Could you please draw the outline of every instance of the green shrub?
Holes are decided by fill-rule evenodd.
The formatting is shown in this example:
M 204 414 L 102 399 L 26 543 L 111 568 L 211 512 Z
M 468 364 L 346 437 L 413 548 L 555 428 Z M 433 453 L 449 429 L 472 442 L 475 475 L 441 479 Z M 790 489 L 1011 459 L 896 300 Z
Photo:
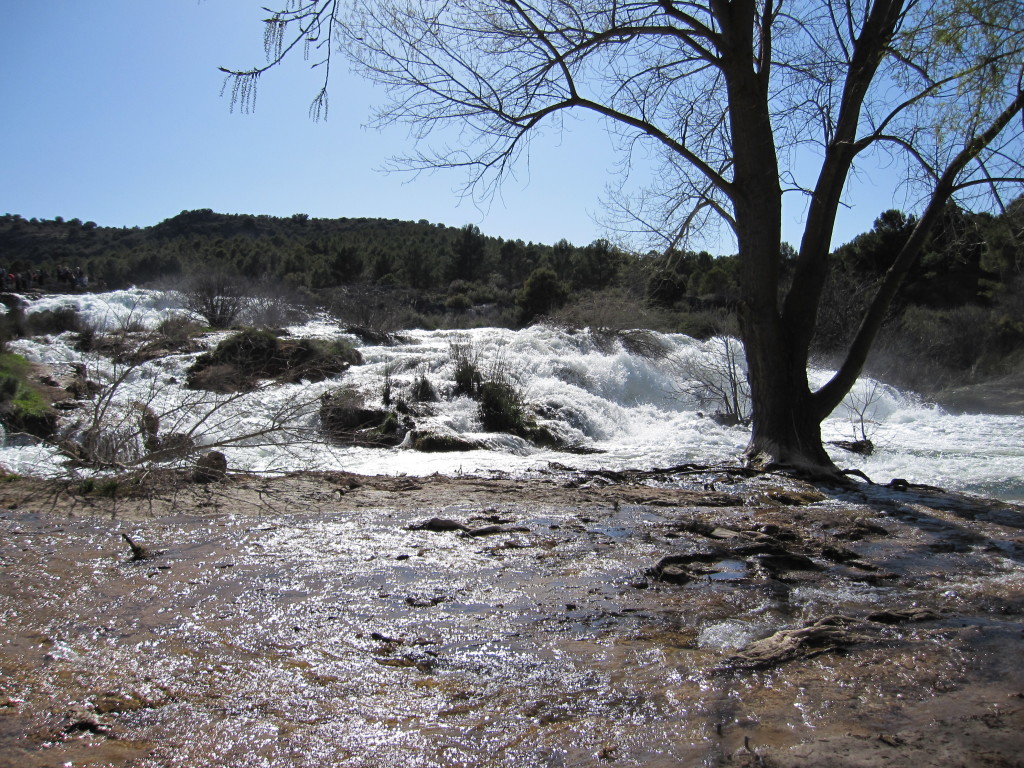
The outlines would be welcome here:
M 435 388 L 428 377 L 425 375 L 421 375 L 414 381 L 411 392 L 412 399 L 417 402 L 435 402 L 439 399 Z
M 467 295 L 474 289 L 474 283 L 463 279 L 455 279 L 449 283 L 447 290 L 448 296 L 453 296 L 457 294 L 462 294 Z
M 20 386 L 15 396 L 11 401 L 17 411 L 24 417 L 35 419 L 44 418 L 50 413 L 50 407 L 47 401 L 34 389 L 28 386 Z
M 454 375 L 455 388 L 454 392 L 455 396 L 464 395 L 475 397 L 482 382 L 482 378 L 474 363 L 466 359 L 457 360 Z
M 478 413 L 485 431 L 500 432 L 518 436 L 538 446 L 562 450 L 567 447 L 562 440 L 546 427 L 538 425 L 528 413 L 521 396 L 513 385 L 504 381 L 488 381 L 480 386 L 478 398 Z
M 462 337 L 452 341 L 449 347 L 449 354 L 455 364 L 453 377 L 455 385 L 454 396 L 467 395 L 475 398 L 483 378 L 479 371 L 477 363 L 479 355 L 469 338 Z
M 563 306 L 568 298 L 568 290 L 555 271 L 547 267 L 539 267 L 530 274 L 516 298 L 516 304 L 520 313 L 520 318 L 523 323 L 529 323 L 538 316 L 547 314 Z
M 28 375 L 31 369 L 29 362 L 22 356 L 11 353 L 1 353 L 0 358 L 0 420 L 10 432 L 24 432 L 44 439 L 52 436 L 56 428 L 56 415 L 48 401 L 28 381 Z
M 470 298 L 464 294 L 459 293 L 448 297 L 445 302 L 445 306 L 448 311 L 458 314 L 464 313 L 472 306 L 472 302 Z
M 0 356 L 0 373 L 8 375 L 15 378 L 19 381 L 24 381 L 30 370 L 30 365 L 27 359 L 20 355 L 13 353 L 2 353 Z
M 468 295 L 473 305 L 478 305 L 500 303 L 505 297 L 505 292 L 492 285 L 478 284 L 474 285 L 471 291 Z
M 361 354 L 345 340 L 325 341 L 311 339 L 281 340 L 268 330 L 245 329 L 223 340 L 215 349 L 199 357 L 188 371 L 189 387 L 216 391 L 229 392 L 252 388 L 259 379 L 277 379 L 294 383 L 302 379 L 317 381 L 341 373 L 351 365 L 362 363 Z
M 399 423 L 397 414 L 393 411 L 388 411 L 382 421 L 378 428 L 379 432 L 383 435 L 393 435 L 397 433 L 399 428 Z
M 484 429 L 493 432 L 503 432 L 520 435 L 526 431 L 526 420 L 521 398 L 511 385 L 503 382 L 486 382 L 480 385 L 478 396 L 479 405 L 478 412 Z

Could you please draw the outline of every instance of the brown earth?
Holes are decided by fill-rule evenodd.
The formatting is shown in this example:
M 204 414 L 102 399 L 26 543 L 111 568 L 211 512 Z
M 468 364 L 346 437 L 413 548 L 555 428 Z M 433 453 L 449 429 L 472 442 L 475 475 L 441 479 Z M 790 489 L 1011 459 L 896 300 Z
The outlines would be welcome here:
M 220 483 L 196 484 L 174 473 L 81 484 L 8 477 L 0 487 L 0 766 L 597 766 L 1024 766 L 1024 511 L 1021 507 L 920 488 L 819 488 L 776 476 L 746 477 L 731 470 L 680 468 L 660 473 L 557 474 L 549 478 L 373 478 L 339 474 L 305 474 L 274 478 L 230 475 Z

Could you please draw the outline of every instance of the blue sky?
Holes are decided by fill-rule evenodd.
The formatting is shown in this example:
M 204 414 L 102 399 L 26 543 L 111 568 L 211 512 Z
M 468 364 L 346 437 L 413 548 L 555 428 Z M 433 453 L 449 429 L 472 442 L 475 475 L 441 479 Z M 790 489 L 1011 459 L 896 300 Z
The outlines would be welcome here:
M 376 217 L 437 222 L 455 226 L 474 222 L 488 235 L 552 243 L 563 237 L 580 246 L 604 235 L 600 198 L 620 156 L 597 122 L 570 121 L 566 134 L 547 133 L 536 142 L 529 163 L 503 185 L 500 196 L 482 206 L 457 194 L 463 178 L 457 171 L 413 176 L 381 171 L 391 156 L 408 150 L 412 142 L 402 125 L 379 131 L 364 128 L 372 108 L 383 96 L 361 79 L 336 66 L 327 122 L 311 122 L 307 111 L 319 79 L 300 58 L 262 78 L 254 114 L 231 113 L 228 96 L 220 96 L 223 77 L 217 66 L 247 67 L 263 62 L 261 3 L 247 0 L 54 0 L 6 4 L 0 59 L 0 140 L 0 213 L 16 213 L 29 218 L 75 217 L 106 226 L 149 226 L 187 209 L 211 208 L 218 212 L 287 215 L 300 212 L 319 217 Z M 893 205 L 867 178 L 856 192 L 835 240 L 838 244 L 867 229 L 880 211 Z M 783 230 L 787 239 L 797 241 L 801 205 L 788 206 Z M 728 253 L 733 245 L 726 241 L 708 250 Z

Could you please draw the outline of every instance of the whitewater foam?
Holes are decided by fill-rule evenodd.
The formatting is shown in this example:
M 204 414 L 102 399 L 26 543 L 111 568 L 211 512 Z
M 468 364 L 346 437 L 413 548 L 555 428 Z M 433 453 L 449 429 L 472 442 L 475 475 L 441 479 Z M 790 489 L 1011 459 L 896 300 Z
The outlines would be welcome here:
M 690 360 L 713 353 L 722 340 L 700 342 L 682 335 L 650 333 L 652 355 L 637 354 L 622 342 L 540 325 L 517 331 L 502 329 L 408 331 L 392 346 L 363 346 L 323 315 L 289 330 L 293 335 L 348 339 L 359 346 L 365 363 L 346 372 L 344 382 L 359 389 L 370 404 L 381 402 L 386 378 L 396 396 L 409 391 L 417 377 L 427 375 L 443 397 L 433 414 L 416 418 L 419 427 L 483 442 L 487 449 L 428 455 L 405 449 L 330 446 L 318 436 L 318 398 L 340 381 L 292 384 L 262 389 L 256 395 L 231 398 L 187 391 L 180 385 L 195 355 L 174 355 L 126 370 L 95 354 L 74 350 L 71 334 L 10 342 L 11 348 L 32 360 L 53 365 L 59 375 L 70 373 L 72 364 L 85 365 L 90 378 L 106 385 L 119 380 L 110 411 L 130 419 L 132 403 L 147 403 L 162 416 L 161 431 L 194 431 L 202 444 L 222 446 L 233 467 L 266 473 L 305 469 L 344 470 L 367 474 L 483 474 L 494 471 L 528 473 L 544 469 L 552 462 L 580 469 L 646 469 L 690 462 L 720 463 L 738 458 L 750 436 L 743 427 L 725 427 L 702 415 L 700 406 L 680 378 Z M 864 378 L 821 427 L 825 441 L 858 438 L 861 418 L 877 450 L 867 459 L 830 446 L 833 458 L 842 466 L 855 466 L 882 483 L 894 478 L 1012 499 L 1024 499 L 1024 417 L 987 415 L 951 415 L 917 397 Z M 566 440 L 596 453 L 577 455 L 537 448 L 520 439 L 483 433 L 473 400 L 451 396 L 454 384 L 453 344 L 469 349 L 484 376 L 498 370 L 516 382 L 542 422 Z M 46 297 L 28 301 L 28 313 L 74 305 L 89 325 L 108 331 L 129 327 L 154 328 L 166 317 L 184 312 L 175 293 L 131 289 L 100 294 Z M 51 448 L 9 440 L 0 449 L 0 463 L 13 472 L 56 476 L 65 472 L 64 459 Z M 826 370 L 811 370 L 811 382 L 820 385 L 832 374 Z M 82 413 L 64 415 L 64 430 L 73 430 Z M 283 419 L 288 429 L 275 431 Z

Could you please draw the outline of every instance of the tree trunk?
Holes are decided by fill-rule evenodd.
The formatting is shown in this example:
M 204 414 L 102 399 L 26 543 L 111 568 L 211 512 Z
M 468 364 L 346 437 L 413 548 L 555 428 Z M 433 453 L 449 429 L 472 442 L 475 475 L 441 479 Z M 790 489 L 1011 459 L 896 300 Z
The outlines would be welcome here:
M 835 476 L 840 473 L 823 447 L 820 430 L 821 421 L 826 417 L 811 391 L 807 375 L 807 347 L 801 335 L 792 332 L 766 295 L 759 305 L 750 298 L 741 306 L 740 321 L 745 346 L 752 405 L 752 434 L 746 453 L 748 464 L 758 468 L 783 467 L 794 468 L 814 474 Z M 772 254 L 765 252 L 751 259 L 751 263 L 766 262 Z M 755 239 L 749 246 L 752 251 L 765 248 Z M 802 300 L 815 301 L 814 297 L 808 296 Z
M 822 445 L 820 426 L 821 418 L 813 403 L 807 380 L 806 363 L 785 338 L 779 337 L 772 341 L 753 330 L 744 332 L 750 340 L 747 344 L 747 356 L 752 398 L 752 433 L 746 452 L 747 463 L 759 469 L 783 467 L 806 471 L 816 475 L 838 475 L 838 471 Z M 750 334 L 760 337 L 754 341 Z
M 753 44 L 748 34 L 755 7 L 749 1 L 719 6 L 722 27 L 736 55 L 723 57 L 729 101 L 734 163 L 734 191 L 732 197 L 739 250 L 741 299 L 739 311 L 742 338 L 744 342 L 752 400 L 752 437 L 746 453 L 749 464 L 762 468 L 784 466 L 806 470 L 816 474 L 839 475 L 821 443 L 820 424 L 822 417 L 812 401 L 806 374 L 807 355 L 800 334 L 788 331 L 780 313 L 778 292 L 781 245 L 781 192 L 776 150 L 768 105 L 769 94 L 748 56 Z

